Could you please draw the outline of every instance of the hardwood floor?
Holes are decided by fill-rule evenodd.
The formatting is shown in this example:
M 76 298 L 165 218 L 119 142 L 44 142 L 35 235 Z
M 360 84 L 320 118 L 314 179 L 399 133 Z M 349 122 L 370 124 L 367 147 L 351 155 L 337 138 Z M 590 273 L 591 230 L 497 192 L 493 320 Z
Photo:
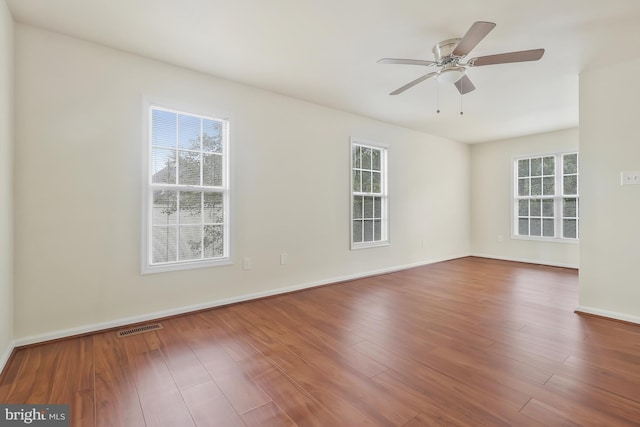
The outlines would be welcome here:
M 408 270 L 230 306 L 161 321 L 165 329 L 118 339 L 112 331 L 17 350 L 0 384 L 0 403 L 69 403 L 73 426 L 429 426 L 442 425 L 537 426 L 576 425 L 621 426 L 640 425 L 640 327 L 572 313 L 577 304 L 577 272 L 573 270 L 475 258 L 465 258 Z

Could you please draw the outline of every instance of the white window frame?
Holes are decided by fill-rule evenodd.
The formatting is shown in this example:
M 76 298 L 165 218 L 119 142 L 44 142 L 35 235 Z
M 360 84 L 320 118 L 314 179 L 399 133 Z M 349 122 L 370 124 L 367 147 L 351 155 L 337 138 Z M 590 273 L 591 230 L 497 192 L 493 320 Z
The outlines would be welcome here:
M 511 239 L 551 242 L 556 243 L 578 244 L 580 234 L 579 230 L 580 218 L 579 209 L 580 189 L 579 168 L 580 158 L 579 151 L 573 150 L 560 152 L 546 153 L 512 157 L 511 216 Z M 544 158 L 545 157 L 554 157 L 554 194 L 550 195 L 530 196 L 519 196 L 518 177 L 518 162 L 521 160 Z M 554 199 L 554 237 L 523 235 L 518 234 L 519 228 L 519 201 L 527 199 Z M 564 179 L 563 160 L 565 155 L 572 155 L 577 154 L 577 173 L 565 175 L 577 175 L 577 195 L 564 195 Z M 576 238 L 567 238 L 563 237 L 563 200 L 568 198 L 575 198 L 577 202 L 576 213 Z
M 350 171 L 350 222 L 349 233 L 350 246 L 352 250 L 386 246 L 390 245 L 389 236 L 389 207 L 388 184 L 388 157 L 389 145 L 369 141 L 355 137 L 351 137 L 349 147 Z M 363 196 L 368 197 L 380 197 L 381 201 L 380 219 L 381 223 L 381 236 L 380 240 L 369 241 L 365 242 L 354 242 L 354 221 L 358 219 L 354 217 L 354 198 Z M 379 150 L 381 155 L 380 157 L 381 169 L 380 192 L 370 192 L 354 191 L 354 170 L 361 170 L 361 168 L 355 168 L 353 160 L 353 151 L 355 147 L 361 147 Z
M 231 253 L 231 217 L 230 172 L 229 168 L 231 155 L 230 136 L 230 119 L 219 115 L 197 113 L 195 108 L 181 108 L 174 106 L 169 107 L 163 104 L 150 101 L 145 99 L 143 103 L 144 130 L 143 141 L 143 171 L 142 236 L 141 273 L 146 274 L 194 269 L 232 264 Z M 152 183 L 153 170 L 152 163 L 152 124 L 153 110 L 159 110 L 222 122 L 223 129 L 222 142 L 223 146 L 222 157 L 223 172 L 222 177 L 222 186 L 217 187 L 200 185 L 158 184 Z M 152 263 L 152 224 L 153 192 L 158 189 L 169 189 L 173 191 L 208 192 L 222 193 L 223 203 L 223 253 L 221 257 L 192 260 L 173 261 L 164 263 Z M 216 191 L 211 191 L 214 187 Z

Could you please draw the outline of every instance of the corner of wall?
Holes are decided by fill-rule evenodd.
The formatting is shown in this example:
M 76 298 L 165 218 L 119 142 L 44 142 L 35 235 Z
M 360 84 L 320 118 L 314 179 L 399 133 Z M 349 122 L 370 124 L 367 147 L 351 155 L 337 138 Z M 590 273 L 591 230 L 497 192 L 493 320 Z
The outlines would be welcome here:
M 14 297 L 13 242 L 13 219 L 14 215 L 13 192 L 14 126 L 14 26 L 13 20 L 5 0 L 0 0 L 0 235 L 4 236 L 0 243 L 0 376 L 15 347 L 14 334 Z

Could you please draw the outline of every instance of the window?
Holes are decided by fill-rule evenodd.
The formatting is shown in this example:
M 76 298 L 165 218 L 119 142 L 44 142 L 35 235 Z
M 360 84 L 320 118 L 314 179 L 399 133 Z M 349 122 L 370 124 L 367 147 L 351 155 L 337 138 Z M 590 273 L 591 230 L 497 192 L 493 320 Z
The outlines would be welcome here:
M 352 172 L 351 185 L 351 245 L 352 249 L 384 245 L 388 243 L 388 221 L 387 214 L 388 208 L 387 181 L 387 148 L 352 138 L 351 143 L 351 168 Z
M 579 206 L 578 185 L 578 153 L 564 153 L 560 154 L 514 159 L 514 236 L 530 238 L 553 239 L 578 239 Z
M 144 228 L 143 259 L 143 273 L 156 272 L 207 266 L 229 262 L 229 202 L 228 179 L 228 122 L 222 119 L 202 116 L 151 106 L 149 110 L 148 173 L 146 180 L 146 223 Z

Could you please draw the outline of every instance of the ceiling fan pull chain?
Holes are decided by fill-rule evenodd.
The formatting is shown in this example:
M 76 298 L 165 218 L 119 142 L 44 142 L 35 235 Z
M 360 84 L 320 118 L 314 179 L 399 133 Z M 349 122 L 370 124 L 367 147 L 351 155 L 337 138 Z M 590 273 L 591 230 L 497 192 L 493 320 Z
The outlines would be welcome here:
M 460 93 L 460 115 L 463 115 L 463 111 L 462 98 L 462 93 Z
M 440 113 L 439 102 L 439 86 L 440 86 L 438 82 L 436 81 L 437 99 L 437 109 L 436 111 L 438 115 Z

